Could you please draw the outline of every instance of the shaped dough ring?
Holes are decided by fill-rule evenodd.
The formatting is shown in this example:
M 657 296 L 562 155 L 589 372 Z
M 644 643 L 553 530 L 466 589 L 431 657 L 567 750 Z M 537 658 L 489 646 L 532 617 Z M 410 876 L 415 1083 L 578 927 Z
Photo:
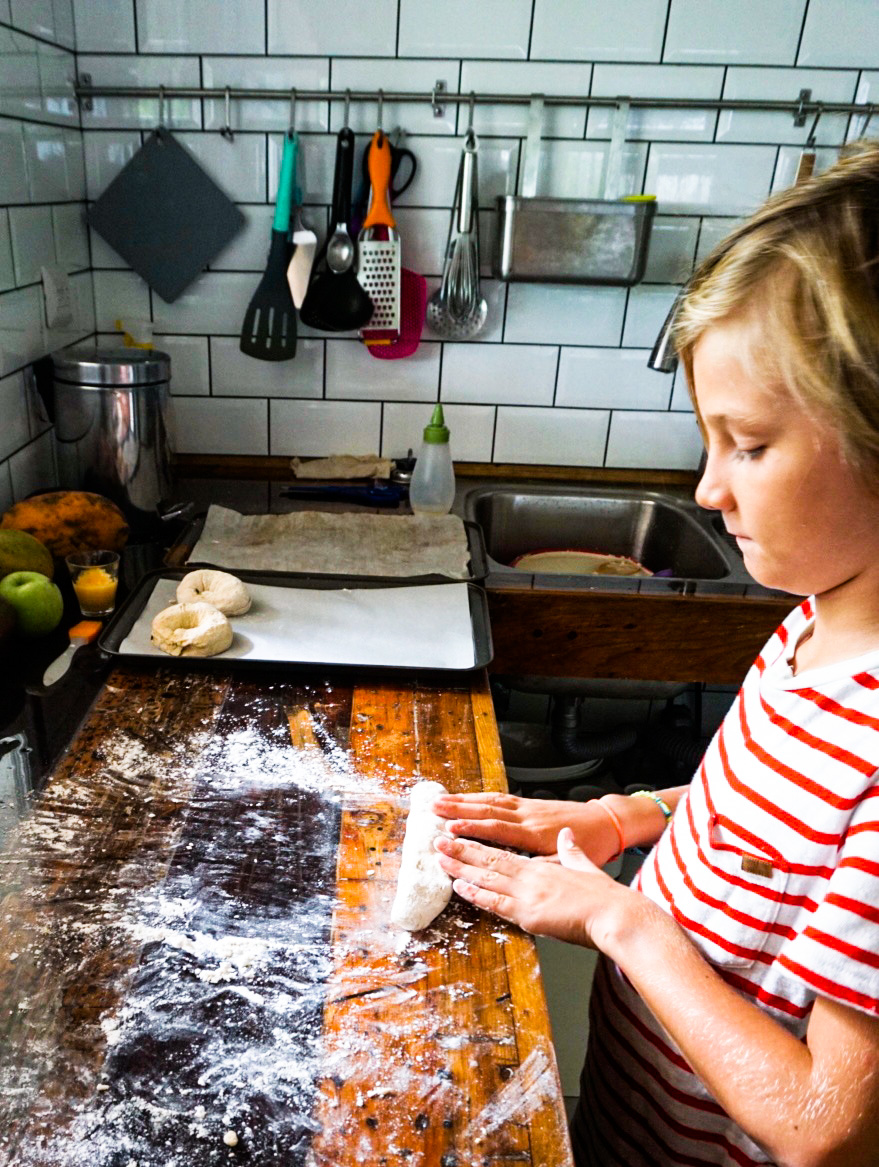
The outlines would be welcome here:
M 241 580 L 229 573 L 212 569 L 200 569 L 188 573 L 178 584 L 176 595 L 178 603 L 207 602 L 226 615 L 242 615 L 250 609 L 252 601 L 247 588 Z
M 233 639 L 233 631 L 227 617 L 212 605 L 205 602 L 173 604 L 159 613 L 153 619 L 151 627 L 151 641 L 163 651 L 173 656 L 208 657 L 221 653 L 230 647 Z

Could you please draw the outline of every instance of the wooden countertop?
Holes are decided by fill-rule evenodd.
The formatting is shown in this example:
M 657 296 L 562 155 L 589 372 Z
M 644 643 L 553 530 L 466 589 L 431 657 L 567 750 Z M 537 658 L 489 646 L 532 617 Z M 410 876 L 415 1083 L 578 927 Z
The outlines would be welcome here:
M 215 1164 L 416 1167 L 475 1167 L 486 1162 L 566 1167 L 571 1163 L 563 1105 L 533 942 L 518 931 L 456 900 L 426 935 L 410 939 L 386 923 L 396 881 L 407 791 L 416 776 L 437 778 L 453 789 L 503 788 L 505 775 L 485 676 L 310 678 L 307 683 L 277 674 L 197 672 L 127 667 L 114 670 L 13 846 L 0 855 L 0 1165 L 59 1167 L 204 1167 Z

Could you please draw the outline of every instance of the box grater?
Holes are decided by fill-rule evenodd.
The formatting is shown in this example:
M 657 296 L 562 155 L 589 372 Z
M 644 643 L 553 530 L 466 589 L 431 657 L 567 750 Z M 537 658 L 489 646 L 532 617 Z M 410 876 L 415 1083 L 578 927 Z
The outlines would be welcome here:
M 389 343 L 398 339 L 400 323 L 401 273 L 400 240 L 388 200 L 388 192 L 391 174 L 391 153 L 389 141 L 383 131 L 378 129 L 373 137 L 368 157 L 368 166 L 372 192 L 369 209 L 358 238 L 358 280 L 373 302 L 374 308 L 372 317 L 360 331 L 362 339 L 367 343 Z M 376 232 L 386 232 L 386 238 L 376 237 Z

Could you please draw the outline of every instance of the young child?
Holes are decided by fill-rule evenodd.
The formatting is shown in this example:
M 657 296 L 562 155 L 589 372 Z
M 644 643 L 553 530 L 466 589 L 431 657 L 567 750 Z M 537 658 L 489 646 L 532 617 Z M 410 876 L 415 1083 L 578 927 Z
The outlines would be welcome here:
M 595 948 L 602 953 L 592 997 L 590 1040 L 572 1136 L 578 1165 L 715 1165 L 856 1166 L 879 1163 L 879 386 L 879 145 L 864 142 L 821 176 L 774 197 L 715 251 L 694 275 L 675 321 L 675 337 L 707 448 L 707 466 L 695 494 L 700 505 L 720 511 L 755 580 L 805 597 L 763 648 L 689 787 L 646 798 L 609 795 L 584 805 L 521 799 L 506 795 L 447 796 L 435 803 L 452 837 L 436 842 L 458 895 L 529 930 Z M 624 847 L 656 843 L 630 889 L 614 882 L 599 868 Z M 472 839 L 531 852 L 531 859 Z

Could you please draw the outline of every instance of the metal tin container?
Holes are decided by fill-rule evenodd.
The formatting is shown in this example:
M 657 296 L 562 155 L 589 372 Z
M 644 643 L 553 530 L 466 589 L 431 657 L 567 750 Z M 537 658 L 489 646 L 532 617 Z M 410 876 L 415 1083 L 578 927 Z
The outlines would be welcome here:
M 170 357 L 164 352 L 126 348 L 110 349 L 76 347 L 53 354 L 52 410 L 57 444 L 60 483 L 63 488 L 92 490 L 109 498 L 122 508 L 136 535 L 150 535 L 158 528 L 158 506 L 171 495 L 171 446 L 168 421 Z
M 533 197 L 503 196 L 497 199 L 498 220 L 493 261 L 493 274 L 503 281 L 540 282 L 575 284 L 633 285 L 643 277 L 656 203 L 652 200 L 638 201 L 593 199 L 576 200 Z

